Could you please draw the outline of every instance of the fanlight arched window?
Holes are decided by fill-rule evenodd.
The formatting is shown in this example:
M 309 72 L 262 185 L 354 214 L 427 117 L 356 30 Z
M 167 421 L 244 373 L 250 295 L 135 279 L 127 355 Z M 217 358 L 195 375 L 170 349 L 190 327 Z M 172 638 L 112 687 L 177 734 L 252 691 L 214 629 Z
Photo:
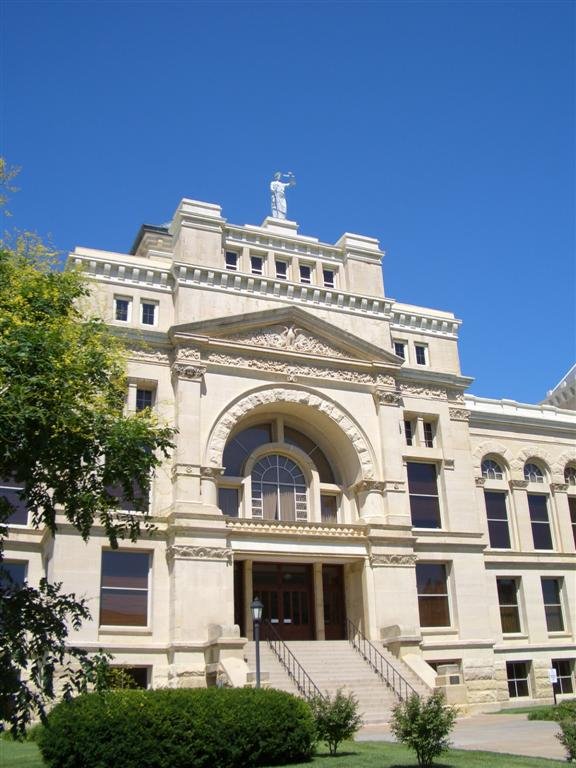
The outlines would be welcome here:
M 572 465 L 566 465 L 564 472 L 564 478 L 566 483 L 570 486 L 576 486 L 576 466 Z
M 270 520 L 290 521 L 307 519 L 307 487 L 304 475 L 299 466 L 290 458 L 277 454 L 272 454 L 264 457 L 255 464 L 251 473 L 252 497 L 252 517 Z
M 494 460 L 490 459 L 486 459 L 482 461 L 481 469 L 483 477 L 489 479 L 495 480 L 499 480 L 503 479 L 503 472 L 501 466 Z
M 544 483 L 544 476 L 542 471 L 540 467 L 533 463 L 526 463 L 524 467 L 524 479 L 530 482 L 540 483 Z

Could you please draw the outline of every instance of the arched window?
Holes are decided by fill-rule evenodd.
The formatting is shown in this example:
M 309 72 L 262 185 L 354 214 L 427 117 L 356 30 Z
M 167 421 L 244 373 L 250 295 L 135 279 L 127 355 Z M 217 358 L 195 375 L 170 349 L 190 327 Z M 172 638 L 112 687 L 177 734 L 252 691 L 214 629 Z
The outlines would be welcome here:
M 307 519 L 307 488 L 305 476 L 299 466 L 290 458 L 277 454 L 272 454 L 264 457 L 257 462 L 251 471 L 252 489 L 252 517 L 270 520 L 290 521 Z
M 576 466 L 572 465 L 567 465 L 564 471 L 564 478 L 566 483 L 571 486 L 576 486 Z
M 503 479 L 503 472 L 501 466 L 495 461 L 491 459 L 486 459 L 482 461 L 481 469 L 483 477 L 489 479 L 495 480 L 499 480 Z
M 526 481 L 537 483 L 544 483 L 544 476 L 542 471 L 539 466 L 533 463 L 526 463 L 524 467 L 524 477 Z

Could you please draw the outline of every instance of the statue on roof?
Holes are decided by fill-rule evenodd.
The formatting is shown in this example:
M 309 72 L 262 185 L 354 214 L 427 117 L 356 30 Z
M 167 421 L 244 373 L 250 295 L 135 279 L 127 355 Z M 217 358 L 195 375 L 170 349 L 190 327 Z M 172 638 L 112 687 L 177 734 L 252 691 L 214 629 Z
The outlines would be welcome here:
M 272 218 L 286 219 L 287 205 L 285 193 L 286 188 L 296 186 L 296 181 L 292 171 L 285 174 L 279 172 L 275 172 L 273 181 L 270 183 L 271 196 Z M 282 181 L 283 177 L 287 179 L 287 183 Z

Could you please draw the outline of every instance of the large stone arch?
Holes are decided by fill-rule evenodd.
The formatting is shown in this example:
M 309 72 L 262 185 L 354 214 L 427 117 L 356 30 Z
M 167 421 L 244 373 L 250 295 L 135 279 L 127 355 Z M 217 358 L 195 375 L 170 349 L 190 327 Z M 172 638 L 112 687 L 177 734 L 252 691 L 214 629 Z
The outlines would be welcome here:
M 474 465 L 479 474 L 481 471 L 481 464 L 484 457 L 488 455 L 500 457 L 507 468 L 510 463 L 510 450 L 504 445 L 494 440 L 488 440 L 480 443 L 473 451 L 474 461 Z
M 528 446 L 517 453 L 515 458 L 511 465 L 513 470 L 520 472 L 522 471 L 527 460 L 531 458 L 539 459 L 544 465 L 544 469 L 550 474 L 552 463 L 551 455 L 543 449 L 537 446 Z
M 554 462 L 552 466 L 553 475 L 557 475 L 562 477 L 562 481 L 563 483 L 564 471 L 567 464 L 576 464 L 576 449 L 570 449 L 563 452 Z
M 237 424 L 257 408 L 289 404 L 312 409 L 325 417 L 338 427 L 350 443 L 358 464 L 360 476 L 357 480 L 371 480 L 376 478 L 376 463 L 374 454 L 367 438 L 355 420 L 338 405 L 324 396 L 304 389 L 281 387 L 273 387 L 250 392 L 229 405 L 220 415 L 213 426 L 208 440 L 205 457 L 207 466 L 220 467 L 227 440 Z

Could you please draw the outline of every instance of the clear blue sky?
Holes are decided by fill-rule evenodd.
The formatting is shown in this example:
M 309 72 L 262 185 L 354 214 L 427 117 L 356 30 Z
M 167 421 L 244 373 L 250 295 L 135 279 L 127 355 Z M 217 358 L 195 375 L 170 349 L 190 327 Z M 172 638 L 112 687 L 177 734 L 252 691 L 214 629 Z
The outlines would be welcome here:
M 274 170 L 293 170 L 299 182 L 289 199 L 289 215 L 301 224 L 301 232 L 333 243 L 345 230 L 378 237 L 387 253 L 384 265 L 386 294 L 400 301 L 451 310 L 464 321 L 460 344 L 463 373 L 476 377 L 472 393 L 536 403 L 561 378 L 575 359 L 575 4 L 567 0 L 538 2 L 230 2 L 4 2 L 2 3 L 2 153 L 22 168 L 11 224 L 50 235 L 63 252 L 77 245 L 127 251 L 141 223 L 166 223 L 182 196 L 220 203 L 229 222 L 259 224 L 269 211 L 268 183 Z

